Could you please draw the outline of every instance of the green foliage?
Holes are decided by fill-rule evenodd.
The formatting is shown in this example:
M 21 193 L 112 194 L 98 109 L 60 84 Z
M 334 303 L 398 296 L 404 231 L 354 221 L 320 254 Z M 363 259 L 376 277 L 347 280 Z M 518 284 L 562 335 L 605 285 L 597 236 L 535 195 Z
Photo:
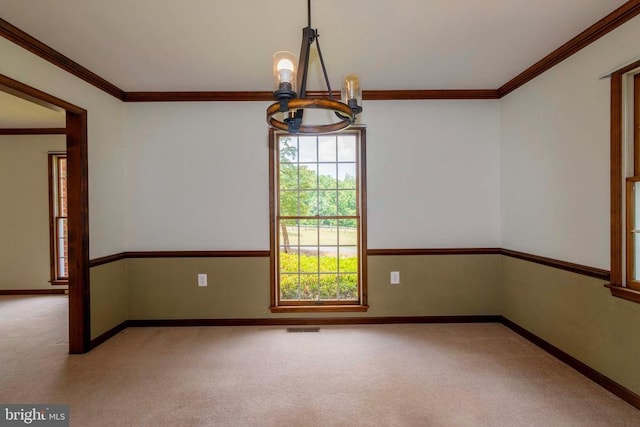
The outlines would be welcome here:
M 355 216 L 357 211 L 356 186 L 357 186 L 356 177 L 346 174 L 342 180 L 329 175 L 319 175 L 307 165 L 298 163 L 298 147 L 291 137 L 281 139 L 279 148 L 280 158 L 279 183 L 280 195 L 280 216 Z M 352 219 L 341 220 L 341 225 L 355 228 L 358 224 Z M 321 219 L 320 225 L 331 225 L 328 219 Z
M 323 300 L 339 299 L 344 300 L 354 300 L 358 298 L 357 271 L 357 257 L 351 257 L 340 258 L 329 256 L 321 256 L 303 255 L 280 253 L 280 293 L 282 299 L 305 300 L 314 300 L 318 299 Z M 341 274 L 338 274 L 338 267 Z

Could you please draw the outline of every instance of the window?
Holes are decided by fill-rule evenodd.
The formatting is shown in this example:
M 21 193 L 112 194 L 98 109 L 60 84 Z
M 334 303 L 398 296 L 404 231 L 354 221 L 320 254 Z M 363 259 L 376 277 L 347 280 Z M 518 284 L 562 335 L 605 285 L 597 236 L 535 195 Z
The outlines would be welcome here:
M 327 135 L 296 135 L 270 131 L 271 243 L 271 311 L 366 311 L 366 267 L 365 132 L 363 128 Z
M 68 284 L 68 237 L 67 204 L 67 159 L 65 153 L 49 153 L 48 159 L 49 163 L 50 233 L 50 252 L 51 274 L 51 283 L 54 285 L 64 285 Z
M 640 200 L 640 142 L 638 126 L 640 125 L 639 117 L 640 109 L 640 74 L 636 74 L 633 78 L 633 114 L 630 118 L 634 128 L 628 138 L 631 145 L 627 159 L 628 169 L 631 169 L 627 173 L 631 175 L 626 178 L 626 233 L 625 231 L 627 269 L 626 274 L 628 287 L 636 290 L 640 290 Z
M 640 129 L 640 61 L 615 72 L 611 75 L 611 282 L 608 286 L 614 296 L 640 302 Z

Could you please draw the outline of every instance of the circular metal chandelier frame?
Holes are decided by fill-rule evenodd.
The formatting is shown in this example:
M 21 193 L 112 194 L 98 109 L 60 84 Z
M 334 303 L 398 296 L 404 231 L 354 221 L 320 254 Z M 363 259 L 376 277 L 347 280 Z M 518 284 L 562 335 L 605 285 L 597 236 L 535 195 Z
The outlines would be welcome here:
M 341 120 L 334 123 L 322 125 L 301 125 L 296 132 L 302 134 L 326 133 L 335 132 L 346 128 L 355 122 L 355 114 L 351 107 L 339 101 L 329 99 L 301 98 L 292 98 L 285 102 L 278 102 L 274 103 L 267 108 L 267 120 L 270 125 L 279 130 L 288 131 L 290 129 L 288 124 L 275 118 L 275 114 L 282 113 L 286 114 L 299 109 L 322 109 L 335 112 Z

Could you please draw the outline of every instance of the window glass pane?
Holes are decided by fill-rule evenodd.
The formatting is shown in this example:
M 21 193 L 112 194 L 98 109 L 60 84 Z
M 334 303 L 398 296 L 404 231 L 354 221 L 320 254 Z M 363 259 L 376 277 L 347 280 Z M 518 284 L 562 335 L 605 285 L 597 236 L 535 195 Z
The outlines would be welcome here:
M 634 210 L 635 214 L 634 223 L 634 228 L 636 229 L 640 229 L 640 182 L 634 182 L 633 185 L 634 186 L 633 190 L 634 204 L 635 202 Z
M 283 152 L 279 154 L 278 190 L 278 241 L 277 270 L 280 280 L 280 301 L 308 301 L 311 306 L 313 301 L 326 300 L 358 301 L 359 297 L 358 218 L 340 218 L 340 216 L 357 216 L 358 166 L 358 137 L 352 133 L 347 135 L 300 136 L 293 135 L 279 139 L 278 146 Z M 283 216 L 296 217 L 285 221 Z
M 632 279 L 636 281 L 640 281 L 640 237 L 637 232 L 633 234 L 634 244 L 634 266 L 633 277 Z
M 279 239 L 280 245 L 284 247 L 287 252 L 296 252 L 297 250 L 294 246 L 299 245 L 298 236 L 298 224 L 296 220 L 281 220 L 279 223 Z M 287 248 L 291 248 L 290 250 Z
M 358 242 L 357 235 L 357 220 L 353 219 L 354 220 L 340 220 L 341 224 L 339 228 L 339 240 L 341 245 L 349 245 L 356 246 Z
M 67 161 L 66 157 L 62 157 L 60 158 L 59 167 L 59 176 L 62 178 L 66 178 L 67 176 Z
M 299 275 L 295 274 L 280 274 L 280 295 L 281 299 L 286 300 L 294 300 L 299 299 Z
M 68 274 L 66 270 L 66 259 L 64 258 L 59 258 L 58 272 L 59 270 L 58 276 L 59 278 L 63 278 L 68 276 Z
M 318 160 L 321 162 L 336 162 L 336 140 L 335 136 L 323 136 L 319 138 L 318 145 L 319 156 Z
M 300 192 L 300 205 L 299 216 L 310 216 L 317 215 L 318 209 L 318 192 L 314 190 L 313 191 L 305 190 Z
M 304 224 L 301 224 L 299 232 L 300 240 L 300 244 L 304 246 L 308 246 L 312 245 L 314 246 L 318 245 L 318 238 L 319 228 L 317 220 L 304 220 Z
M 300 274 L 300 300 L 318 300 L 318 274 Z
M 311 137 L 307 136 L 305 137 L 298 137 L 299 145 L 299 162 L 317 162 L 317 146 L 316 137 Z
M 279 214 L 282 216 L 298 216 L 298 191 L 280 191 L 279 208 Z
M 338 161 L 343 162 L 356 162 L 356 139 L 355 135 L 339 135 L 338 138 Z
M 337 168 L 335 162 L 331 164 L 318 164 L 319 186 L 320 189 L 333 189 L 337 188 Z
M 357 209 L 356 190 L 338 190 L 338 214 L 344 216 L 353 216 L 357 215 Z
M 300 164 L 299 175 L 299 188 L 304 189 L 313 189 L 317 188 L 317 163 L 311 164 Z
M 339 279 L 339 285 L 340 299 L 345 300 L 356 300 L 358 297 L 358 278 L 357 274 L 347 274 L 345 275 L 340 275 L 338 279 Z
M 297 189 L 299 185 L 298 180 L 298 169 L 297 165 L 291 164 L 280 164 L 279 186 L 281 190 L 293 189 Z
M 300 271 L 307 273 L 317 273 L 319 268 L 319 259 L 318 250 L 317 246 L 309 246 L 305 247 L 300 247 Z
M 329 273 L 334 273 L 338 271 L 337 247 L 321 247 L 320 266 L 320 272 Z
M 357 257 L 355 251 L 356 247 L 350 247 L 346 248 L 342 247 L 339 249 L 341 250 L 340 255 L 338 266 L 338 270 L 341 274 L 346 273 L 357 273 L 358 269 L 358 262 Z
M 640 234 L 636 232 L 637 233 L 633 233 L 634 245 L 634 263 L 633 280 L 640 281 Z M 635 215 L 633 227 L 636 230 L 640 229 L 640 182 L 634 182 L 633 185 L 634 189 L 633 194 L 634 199 L 633 203 L 635 204 L 634 209 Z
M 356 189 L 356 167 L 355 163 L 339 163 L 338 166 L 338 187 L 346 189 Z
M 319 202 L 318 211 L 319 209 L 318 215 L 323 216 L 336 216 L 338 212 L 337 199 L 337 191 L 331 190 L 323 190 L 318 192 Z
M 290 248 L 292 247 L 280 246 L 279 263 L 279 269 L 280 273 L 295 273 L 299 272 L 299 257 L 297 251 L 298 251 L 297 247 Z
M 322 225 L 320 229 L 320 237 L 319 244 L 325 246 L 334 246 L 338 244 L 338 237 L 337 220 L 323 220 Z
M 319 291 L 321 300 L 336 300 L 338 296 L 338 292 L 337 274 L 321 274 L 319 279 L 320 281 L 320 287 Z
M 298 162 L 298 156 L 297 139 L 290 137 L 280 137 L 279 144 L 280 162 Z

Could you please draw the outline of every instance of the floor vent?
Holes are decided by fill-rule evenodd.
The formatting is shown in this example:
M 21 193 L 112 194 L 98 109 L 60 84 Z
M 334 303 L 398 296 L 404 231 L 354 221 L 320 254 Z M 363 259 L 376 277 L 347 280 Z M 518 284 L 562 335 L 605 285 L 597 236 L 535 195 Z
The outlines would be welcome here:
M 315 332 L 319 332 L 321 328 L 317 327 L 289 327 L 291 328 L 287 328 L 287 332 L 290 333 L 296 333 Z

